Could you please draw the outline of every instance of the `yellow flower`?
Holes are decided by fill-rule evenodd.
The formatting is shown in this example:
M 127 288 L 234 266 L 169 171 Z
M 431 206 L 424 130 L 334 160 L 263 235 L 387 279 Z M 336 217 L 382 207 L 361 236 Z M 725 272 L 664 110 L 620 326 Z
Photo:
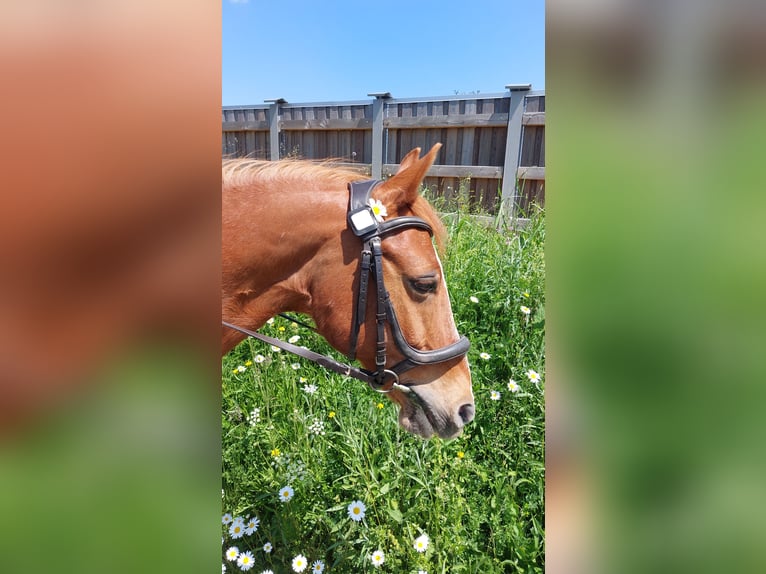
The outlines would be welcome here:
M 465 455 L 466 454 L 462 451 L 458 451 L 457 453 L 457 457 L 460 459 L 463 459 Z
M 278 329 L 278 331 L 283 332 L 285 331 L 285 327 L 283 326 L 279 326 Z
M 330 411 L 328 414 L 329 419 L 330 418 L 334 418 L 336 413 L 334 411 Z
M 281 453 L 279 449 L 277 448 L 275 448 L 271 450 L 271 456 L 276 458 L 276 457 L 280 456 Z
M 377 405 L 376 405 L 378 409 L 383 409 L 384 407 L 383 403 L 377 403 Z
M 245 366 L 252 366 L 253 362 L 249 360 L 245 362 Z

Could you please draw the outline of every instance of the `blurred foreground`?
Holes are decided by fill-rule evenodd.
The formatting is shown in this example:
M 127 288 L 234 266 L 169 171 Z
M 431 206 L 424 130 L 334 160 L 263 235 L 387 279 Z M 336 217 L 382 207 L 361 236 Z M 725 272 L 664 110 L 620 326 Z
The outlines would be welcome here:
M 762 415 L 766 394 L 764 365 L 766 205 L 764 74 L 766 64 L 764 4 L 752 2 L 569 2 L 550 0 L 547 6 L 548 169 L 547 180 L 549 235 L 547 245 L 549 315 L 548 348 L 547 567 L 550 572 L 764 572 L 766 564 L 762 535 L 766 531 Z
M 216 539 L 220 489 L 219 389 L 218 384 L 220 203 L 219 198 L 220 6 L 170 2 L 51 3 L 11 0 L 0 7 L 1 126 L 0 274 L 0 572 L 143 572 L 176 568 L 191 572 L 218 568 L 218 556 L 205 550 L 205 539 Z

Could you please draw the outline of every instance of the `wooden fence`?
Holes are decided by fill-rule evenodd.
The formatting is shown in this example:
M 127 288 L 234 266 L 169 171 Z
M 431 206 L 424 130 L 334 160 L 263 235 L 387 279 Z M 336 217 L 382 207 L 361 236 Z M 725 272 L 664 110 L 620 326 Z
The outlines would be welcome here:
M 345 165 L 353 165 L 376 179 L 394 174 L 405 153 L 418 146 L 425 152 L 436 142 L 442 142 L 443 146 L 425 181 L 432 193 L 450 202 L 462 194 L 474 208 L 496 214 L 501 201 L 507 204 L 513 216 L 524 216 L 532 202 L 544 204 L 545 156 L 545 94 L 524 86 L 506 86 L 508 91 L 496 94 L 397 99 L 386 93 L 369 94 L 374 99 L 362 101 L 290 104 L 280 98 L 264 105 L 222 107 L 222 154 L 227 157 L 247 157 L 270 159 L 294 156 L 317 160 L 330 158 Z

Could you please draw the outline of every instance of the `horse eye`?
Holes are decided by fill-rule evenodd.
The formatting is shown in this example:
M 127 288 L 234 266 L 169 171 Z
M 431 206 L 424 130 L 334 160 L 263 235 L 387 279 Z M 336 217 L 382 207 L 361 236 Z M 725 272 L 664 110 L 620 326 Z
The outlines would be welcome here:
M 435 278 L 429 278 L 423 278 L 411 279 L 410 283 L 413 289 L 419 293 L 424 294 L 435 292 L 437 287 L 437 282 Z

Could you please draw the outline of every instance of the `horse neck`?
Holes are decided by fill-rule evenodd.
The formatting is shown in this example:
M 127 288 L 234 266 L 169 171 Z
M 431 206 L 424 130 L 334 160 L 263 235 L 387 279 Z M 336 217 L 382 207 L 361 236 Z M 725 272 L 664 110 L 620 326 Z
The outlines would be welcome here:
M 224 292 L 224 312 L 254 328 L 260 327 L 268 318 L 279 312 L 292 311 L 310 313 L 311 296 L 310 289 L 312 260 L 338 237 L 344 226 L 347 195 L 342 187 L 317 184 L 313 182 L 297 182 L 287 186 L 253 186 L 246 201 L 239 203 L 248 205 L 248 216 L 243 216 L 239 206 L 224 206 L 225 225 L 223 286 Z

